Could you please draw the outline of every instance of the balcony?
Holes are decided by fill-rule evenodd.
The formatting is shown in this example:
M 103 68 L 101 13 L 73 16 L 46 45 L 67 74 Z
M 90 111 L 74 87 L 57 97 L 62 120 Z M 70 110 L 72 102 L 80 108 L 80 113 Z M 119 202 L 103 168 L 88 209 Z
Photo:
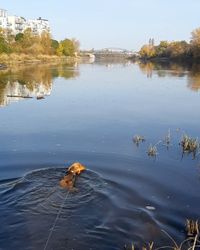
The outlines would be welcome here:
M 21 20 L 15 20 L 15 23 L 18 24 L 22 24 L 25 23 Z

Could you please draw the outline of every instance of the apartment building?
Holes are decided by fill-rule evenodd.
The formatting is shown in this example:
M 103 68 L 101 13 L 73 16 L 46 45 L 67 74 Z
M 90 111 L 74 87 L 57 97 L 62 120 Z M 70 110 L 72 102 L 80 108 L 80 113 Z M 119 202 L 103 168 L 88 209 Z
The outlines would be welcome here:
M 7 17 L 8 15 L 6 10 L 2 9 L 0 9 L 0 27 L 4 29 L 8 28 L 7 27 Z
M 7 11 L 3 9 L 0 9 L 0 28 L 7 29 L 11 30 L 14 35 L 18 34 L 19 33 L 23 33 L 27 28 L 31 28 L 34 34 L 37 35 L 41 35 L 42 32 L 45 31 L 50 33 L 50 28 L 49 21 L 40 17 L 38 19 L 28 20 L 27 20 L 23 17 L 13 15 L 12 17 L 10 14 L 9 16 Z
M 11 30 L 13 33 L 15 35 L 19 33 L 25 32 L 24 31 L 26 28 L 27 27 L 26 23 L 26 19 L 22 17 L 14 16 L 8 16 L 7 19 L 7 29 Z
M 26 26 L 27 28 L 31 28 L 34 34 L 39 35 L 41 35 L 42 32 L 45 31 L 50 33 L 50 28 L 49 21 L 45 19 L 42 19 L 40 16 L 38 19 L 30 20 L 28 20 Z

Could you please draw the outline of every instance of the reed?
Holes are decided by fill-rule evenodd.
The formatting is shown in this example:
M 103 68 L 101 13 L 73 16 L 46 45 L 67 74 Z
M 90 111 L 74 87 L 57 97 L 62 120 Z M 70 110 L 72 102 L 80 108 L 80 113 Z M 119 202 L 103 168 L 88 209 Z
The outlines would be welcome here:
M 140 135 L 136 135 L 133 137 L 133 141 L 138 147 L 140 143 L 145 141 L 145 137 Z
M 191 154 L 189 153 L 193 153 L 194 159 L 195 157 L 197 152 L 198 152 L 200 144 L 199 143 L 198 138 L 193 138 L 189 136 L 186 134 L 185 133 L 182 137 L 181 141 L 180 142 L 180 146 L 181 144 L 183 154 L 186 153 Z
M 171 132 L 169 128 L 168 131 L 168 132 L 166 136 L 164 137 L 163 142 L 164 145 L 167 146 L 168 149 L 171 143 Z
M 157 146 L 158 145 L 161 143 L 161 140 L 159 141 L 155 144 L 154 145 L 150 144 L 147 151 L 148 156 L 152 157 L 156 157 L 158 153 Z
M 154 242 L 153 241 L 144 245 L 141 249 L 144 250 L 159 250 L 163 249 L 182 250 L 193 250 L 200 249 L 200 235 L 199 233 L 200 225 L 198 221 L 199 220 L 194 220 L 188 219 L 186 220 L 186 224 L 185 231 L 187 236 L 180 244 L 176 242 L 174 238 L 168 234 L 165 230 L 162 230 L 162 231 L 172 243 L 171 245 L 163 245 L 165 246 L 156 247 Z M 129 246 L 125 245 L 124 248 L 124 250 L 132 250 L 139 249 L 141 248 L 136 248 L 133 243 Z

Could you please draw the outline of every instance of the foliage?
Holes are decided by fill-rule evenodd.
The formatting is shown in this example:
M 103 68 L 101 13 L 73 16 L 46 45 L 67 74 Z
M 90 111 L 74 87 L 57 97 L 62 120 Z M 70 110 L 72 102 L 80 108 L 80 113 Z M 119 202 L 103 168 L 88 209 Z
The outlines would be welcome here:
M 62 41 L 58 42 L 57 40 L 53 40 L 51 37 L 50 33 L 46 32 L 44 32 L 40 35 L 35 35 L 30 28 L 27 28 L 23 33 L 19 33 L 15 35 L 12 34 L 10 30 L 6 29 L 0 29 L 0 54 L 4 53 L 8 54 L 10 53 L 32 55 L 36 56 L 41 55 L 49 55 L 70 56 L 74 56 L 76 52 L 79 52 L 79 41 L 75 39 L 66 39 Z
M 195 29 L 192 33 L 191 46 L 191 48 L 193 57 L 196 58 L 200 59 L 200 28 Z
M 59 46 L 59 42 L 57 40 L 51 39 L 51 47 L 56 50 Z
M 75 51 L 75 47 L 73 41 L 69 40 L 70 39 L 66 39 L 62 41 L 59 44 L 59 46 L 57 50 L 57 53 L 60 57 L 61 55 L 68 56 L 74 56 Z
M 171 41 L 173 42 L 165 41 L 161 41 L 159 45 L 155 46 L 152 42 L 152 38 L 148 45 L 143 45 L 139 52 L 140 57 L 145 59 L 160 58 L 180 60 L 200 60 L 200 28 L 194 30 L 191 34 L 192 34 L 192 38 L 189 44 L 185 41 Z
M 9 46 L 5 40 L 1 37 L 0 38 L 0 53 L 10 53 L 11 51 Z
M 154 46 L 150 45 L 145 45 L 141 48 L 140 53 L 141 57 L 146 58 L 151 58 L 155 56 L 155 50 Z
M 22 41 L 24 37 L 24 34 L 22 33 L 18 33 L 15 37 L 15 41 L 18 42 L 18 41 Z
M 10 53 L 11 51 L 9 44 L 7 40 L 6 34 L 4 30 L 1 28 L 0 29 L 0 53 Z

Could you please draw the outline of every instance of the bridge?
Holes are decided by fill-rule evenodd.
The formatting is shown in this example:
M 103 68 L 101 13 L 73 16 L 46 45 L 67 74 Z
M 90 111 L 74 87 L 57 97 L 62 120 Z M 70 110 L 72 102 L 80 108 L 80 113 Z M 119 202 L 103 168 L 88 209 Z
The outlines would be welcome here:
M 98 58 L 101 57 L 118 57 L 125 58 L 132 57 L 137 54 L 136 53 L 132 51 L 126 49 L 113 47 L 108 47 L 110 48 L 106 48 L 99 50 L 94 50 L 94 49 L 87 51 L 81 51 L 81 55 L 86 56 L 91 55 L 89 56 L 93 55 Z
M 99 50 L 94 51 L 94 55 L 98 55 L 113 56 L 111 55 L 116 56 L 129 56 L 134 55 L 134 52 L 126 49 L 121 48 L 109 47 L 110 48 L 106 48 Z

